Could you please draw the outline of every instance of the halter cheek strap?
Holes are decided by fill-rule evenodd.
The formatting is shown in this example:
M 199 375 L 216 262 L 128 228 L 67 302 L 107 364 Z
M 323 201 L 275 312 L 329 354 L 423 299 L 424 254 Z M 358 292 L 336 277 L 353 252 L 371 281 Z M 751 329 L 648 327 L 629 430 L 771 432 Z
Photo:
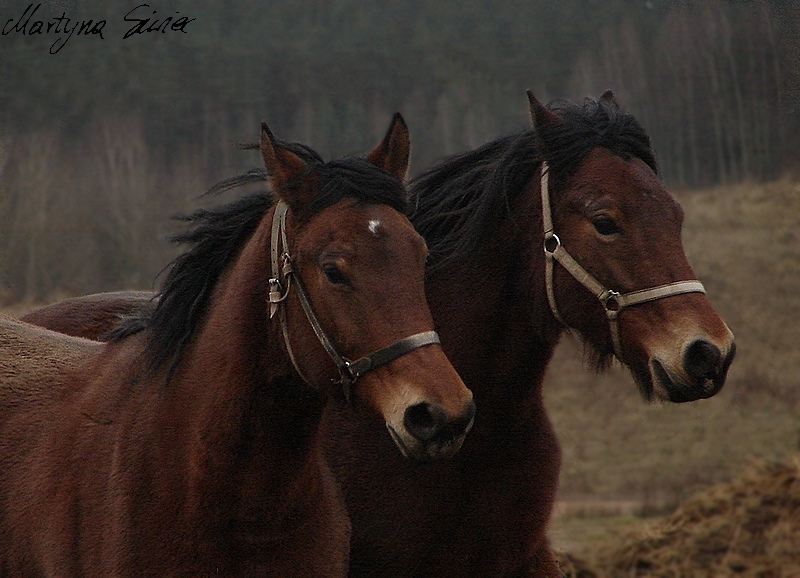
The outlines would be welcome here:
M 305 382 L 311 384 L 310 380 L 305 376 L 291 345 L 285 311 L 280 305 L 287 299 L 294 278 L 294 286 L 304 312 L 317 338 L 336 366 L 341 378 L 337 381 L 341 386 L 345 397 L 349 404 L 353 383 L 365 373 L 388 363 L 420 347 L 441 343 L 438 334 L 434 331 L 421 332 L 402 339 L 386 347 L 352 361 L 342 356 L 324 330 L 315 313 L 301 279 L 295 270 L 288 248 L 286 233 L 286 218 L 288 207 L 284 202 L 279 202 L 275 210 L 271 235 L 271 248 L 272 276 L 269 281 L 270 286 L 269 299 L 270 319 L 280 312 L 279 318 L 283 337 L 289 357 L 295 369 Z
M 681 281 L 662 285 L 647 289 L 638 290 L 622 294 L 616 291 L 608 289 L 598 281 L 569 254 L 554 231 L 548 186 L 549 182 L 549 171 L 547 163 L 543 161 L 542 166 L 541 187 L 544 240 L 543 244 L 545 256 L 545 278 L 548 303 L 555 318 L 563 325 L 569 329 L 559 312 L 555 296 L 553 274 L 554 262 L 557 262 L 594 295 L 603 305 L 609 324 L 614 352 L 618 359 L 622 362 L 622 353 L 618 317 L 620 311 L 631 306 L 675 295 L 694 292 L 705 293 L 704 285 L 696 280 Z

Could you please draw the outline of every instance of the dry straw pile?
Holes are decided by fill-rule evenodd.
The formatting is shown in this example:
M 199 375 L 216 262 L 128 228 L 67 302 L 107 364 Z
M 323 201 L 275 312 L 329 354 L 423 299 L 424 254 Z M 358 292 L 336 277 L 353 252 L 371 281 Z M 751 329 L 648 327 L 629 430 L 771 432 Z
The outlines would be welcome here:
M 800 453 L 787 462 L 756 465 L 735 481 L 715 486 L 687 501 L 665 521 L 628 537 L 623 545 L 609 546 L 597 550 L 591 565 L 565 557 L 563 563 L 565 571 L 574 578 L 614 578 L 618 577 L 701 578 L 723 576 L 754 578 L 800 578 Z

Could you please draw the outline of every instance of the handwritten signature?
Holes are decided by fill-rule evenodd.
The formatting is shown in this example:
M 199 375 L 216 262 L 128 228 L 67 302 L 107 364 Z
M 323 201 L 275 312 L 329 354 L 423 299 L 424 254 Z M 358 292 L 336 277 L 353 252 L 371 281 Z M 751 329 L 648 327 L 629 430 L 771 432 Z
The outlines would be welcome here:
M 5 36 L 15 33 L 32 36 L 53 34 L 57 36 L 49 50 L 50 54 L 57 54 L 75 34 L 79 36 L 98 36 L 104 40 L 104 29 L 107 24 L 107 20 L 80 20 L 67 17 L 64 11 L 61 16 L 40 19 L 35 16 L 41 5 L 30 3 L 18 19 L 10 18 L 3 25 L 0 35 Z M 159 18 L 155 9 L 150 15 L 146 15 L 151 5 L 143 3 L 130 10 L 123 18 L 124 22 L 133 23 L 121 38 L 127 39 L 133 36 L 151 33 L 183 32 L 187 33 L 186 26 L 197 19 L 179 15 L 177 11 L 175 15 Z

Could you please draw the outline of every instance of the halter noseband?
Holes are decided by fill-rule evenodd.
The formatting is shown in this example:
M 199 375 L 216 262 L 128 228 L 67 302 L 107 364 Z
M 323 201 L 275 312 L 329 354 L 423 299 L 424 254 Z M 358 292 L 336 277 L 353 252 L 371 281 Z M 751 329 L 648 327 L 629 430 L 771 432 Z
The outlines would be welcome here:
M 273 218 L 271 234 L 271 250 L 272 276 L 269 280 L 270 289 L 269 293 L 270 319 L 278 312 L 280 304 L 286 299 L 292 286 L 293 278 L 298 297 L 307 318 L 317 338 L 338 369 L 340 377 L 337 383 L 341 385 L 346 401 L 350 402 L 352 385 L 361 375 L 390 362 L 420 347 L 441 343 L 438 334 L 434 331 L 421 332 L 402 339 L 388 346 L 364 356 L 354 361 L 349 360 L 340 354 L 322 327 L 314 311 L 307 293 L 299 276 L 294 267 L 293 261 L 289 253 L 286 232 L 286 217 L 289 206 L 281 200 L 276 206 Z M 289 357 L 295 369 L 305 382 L 312 384 L 304 375 L 291 346 L 285 312 L 282 308 L 280 320 L 283 337 Z M 285 280 L 285 287 L 281 280 Z
M 706 293 L 702 283 L 696 280 L 683 281 L 666 284 L 647 289 L 638 290 L 622 294 L 606 288 L 587 271 L 568 253 L 555 233 L 552 218 L 548 186 L 549 170 L 547 163 L 543 161 L 541 180 L 542 207 L 544 238 L 543 246 L 546 259 L 546 269 L 545 273 L 547 296 L 552 313 L 559 322 L 570 329 L 559 313 L 555 297 L 553 275 L 554 260 L 563 267 L 578 281 L 599 299 L 604 308 L 609 323 L 614 352 L 618 359 L 622 362 L 622 352 L 619 331 L 618 315 L 624 309 L 633 305 L 651 301 L 674 295 L 696 292 Z

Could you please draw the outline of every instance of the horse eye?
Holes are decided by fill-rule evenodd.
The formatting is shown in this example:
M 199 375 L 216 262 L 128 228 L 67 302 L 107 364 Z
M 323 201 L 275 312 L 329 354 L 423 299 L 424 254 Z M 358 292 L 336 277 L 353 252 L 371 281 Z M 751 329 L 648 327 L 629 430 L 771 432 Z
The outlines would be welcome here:
M 339 285 L 346 285 L 350 283 L 348 278 L 336 265 L 332 264 L 326 264 L 322 266 L 322 271 L 326 276 L 329 282 Z
M 610 235 L 621 232 L 620 230 L 614 221 L 610 217 L 604 216 L 599 216 L 592 219 L 592 224 L 600 235 Z

